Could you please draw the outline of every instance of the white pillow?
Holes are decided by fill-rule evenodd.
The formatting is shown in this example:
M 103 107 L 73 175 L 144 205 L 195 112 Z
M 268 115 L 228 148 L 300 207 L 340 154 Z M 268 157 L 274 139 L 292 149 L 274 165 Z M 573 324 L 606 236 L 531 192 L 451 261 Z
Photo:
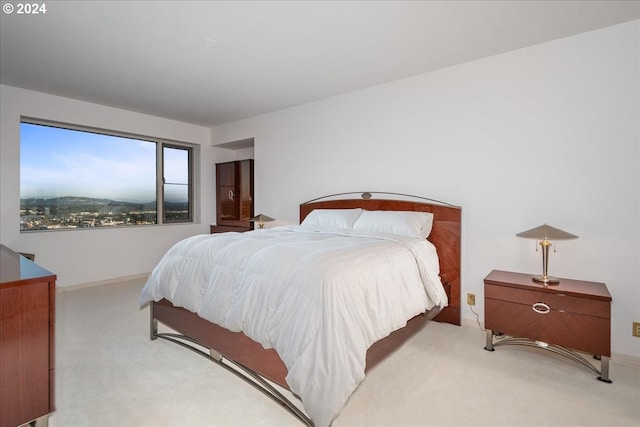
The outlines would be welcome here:
M 323 230 L 331 230 L 352 229 L 354 224 L 364 210 L 357 208 L 354 209 L 314 209 L 306 216 L 301 225 L 301 227 L 308 229 Z
M 353 230 L 359 230 L 371 232 L 379 232 L 424 239 L 428 237 L 431 231 L 433 223 L 433 214 L 426 212 L 402 211 L 370 211 L 364 210 L 353 226 Z

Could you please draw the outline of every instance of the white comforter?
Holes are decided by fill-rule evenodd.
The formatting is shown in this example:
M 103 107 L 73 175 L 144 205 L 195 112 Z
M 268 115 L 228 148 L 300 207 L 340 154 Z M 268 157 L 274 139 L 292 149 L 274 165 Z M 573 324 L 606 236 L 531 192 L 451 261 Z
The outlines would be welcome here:
M 388 235 L 365 235 L 354 232 L 329 233 L 304 230 L 298 227 L 281 227 L 242 233 L 228 233 L 196 236 L 183 240 L 170 249 L 153 271 L 140 296 L 141 305 L 164 298 L 232 331 L 241 331 L 267 348 L 275 348 L 288 369 L 287 381 L 292 392 L 300 397 L 305 408 L 317 427 L 328 426 L 364 377 L 366 351 L 373 343 L 405 325 L 407 320 L 435 306 L 447 306 L 447 298 L 439 278 L 438 258 L 434 246 L 427 241 Z

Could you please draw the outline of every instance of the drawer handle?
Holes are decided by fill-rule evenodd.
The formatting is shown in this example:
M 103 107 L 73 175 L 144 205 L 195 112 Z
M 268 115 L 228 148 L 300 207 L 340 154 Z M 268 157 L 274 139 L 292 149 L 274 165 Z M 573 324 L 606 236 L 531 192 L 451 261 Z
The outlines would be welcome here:
M 537 313 L 542 314 L 548 314 L 550 311 L 550 307 L 546 304 L 541 302 L 537 302 L 532 305 L 532 309 Z

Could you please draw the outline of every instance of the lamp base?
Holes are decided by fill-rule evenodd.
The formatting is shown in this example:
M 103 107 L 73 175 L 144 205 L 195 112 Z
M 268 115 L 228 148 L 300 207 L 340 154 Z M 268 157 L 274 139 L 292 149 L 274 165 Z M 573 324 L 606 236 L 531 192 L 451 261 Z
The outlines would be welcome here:
M 559 279 L 554 277 L 548 276 L 533 276 L 532 279 L 533 281 L 547 285 L 558 285 L 560 281 Z

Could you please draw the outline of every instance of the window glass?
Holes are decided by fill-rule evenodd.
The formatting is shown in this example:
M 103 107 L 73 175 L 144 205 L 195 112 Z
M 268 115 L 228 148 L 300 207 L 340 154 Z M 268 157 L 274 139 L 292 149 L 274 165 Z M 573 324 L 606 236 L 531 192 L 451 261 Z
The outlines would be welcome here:
M 157 147 L 164 142 L 133 137 L 32 122 L 22 121 L 20 128 L 20 231 L 68 229 L 130 226 L 162 223 L 164 218 L 171 218 L 171 222 L 192 220 L 191 209 L 191 190 L 182 191 L 174 196 L 174 189 L 167 190 L 166 202 L 175 200 L 177 204 L 167 203 L 163 210 L 158 195 L 163 189 L 158 184 L 158 169 L 162 164 Z M 167 159 L 170 176 L 176 180 L 175 187 L 190 188 L 191 165 L 190 160 L 191 147 L 173 148 Z M 157 213 L 160 208 L 164 213 L 160 219 Z M 167 216 L 167 209 L 178 212 Z M 173 155 L 174 151 L 182 156 Z
M 190 150 L 184 148 L 172 146 L 163 146 L 163 195 L 164 217 L 165 222 L 184 221 L 190 220 L 191 216 L 190 195 L 191 191 L 190 180 Z

